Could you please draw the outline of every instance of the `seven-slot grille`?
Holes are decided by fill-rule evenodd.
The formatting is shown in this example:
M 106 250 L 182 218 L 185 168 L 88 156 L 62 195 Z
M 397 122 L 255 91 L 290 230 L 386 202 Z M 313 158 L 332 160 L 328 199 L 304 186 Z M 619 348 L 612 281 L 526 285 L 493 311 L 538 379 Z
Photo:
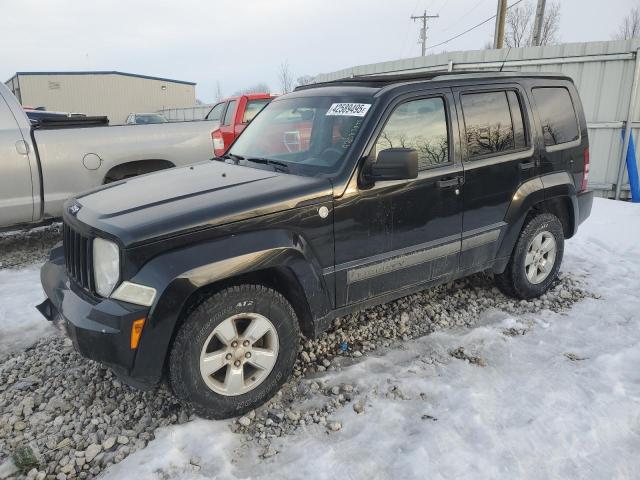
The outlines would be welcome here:
M 78 283 L 82 288 L 90 291 L 94 290 L 93 265 L 93 243 L 91 238 L 80 234 L 64 223 L 63 228 L 63 241 L 65 256 L 65 261 L 66 269 L 70 277 Z

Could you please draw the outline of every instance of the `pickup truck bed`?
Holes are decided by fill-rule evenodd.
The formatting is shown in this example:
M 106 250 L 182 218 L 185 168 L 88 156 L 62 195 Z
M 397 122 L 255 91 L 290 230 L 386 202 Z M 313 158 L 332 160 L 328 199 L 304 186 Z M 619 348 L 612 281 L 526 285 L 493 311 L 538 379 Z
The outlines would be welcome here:
M 215 121 L 113 126 L 96 126 L 83 120 L 76 126 L 66 122 L 60 126 L 32 124 L 15 98 L 5 85 L 0 84 L 0 230 L 38 223 L 61 216 L 63 202 L 75 194 L 104 184 L 138 175 L 210 159 L 214 155 L 212 134 L 220 125 Z

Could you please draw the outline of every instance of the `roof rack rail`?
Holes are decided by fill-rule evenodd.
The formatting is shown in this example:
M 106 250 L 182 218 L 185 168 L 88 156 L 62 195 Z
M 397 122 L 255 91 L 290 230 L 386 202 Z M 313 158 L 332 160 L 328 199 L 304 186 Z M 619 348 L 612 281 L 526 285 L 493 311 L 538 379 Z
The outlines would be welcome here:
M 349 84 L 377 87 L 382 87 L 396 83 L 427 80 L 432 80 L 441 77 L 467 75 L 490 75 L 504 77 L 515 75 L 530 76 L 557 76 L 562 74 L 536 72 L 504 71 L 495 70 L 465 70 L 443 71 L 412 72 L 402 73 L 381 73 L 362 75 L 354 75 L 337 79 L 296 87 L 295 91 L 322 86 L 340 85 Z

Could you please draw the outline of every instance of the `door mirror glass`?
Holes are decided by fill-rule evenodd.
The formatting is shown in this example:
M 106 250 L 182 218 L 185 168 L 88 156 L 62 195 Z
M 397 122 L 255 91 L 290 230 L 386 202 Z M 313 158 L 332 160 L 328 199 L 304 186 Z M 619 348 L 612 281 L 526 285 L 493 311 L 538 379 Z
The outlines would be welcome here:
M 374 181 L 416 179 L 418 175 L 418 153 L 415 149 L 409 148 L 389 148 L 378 152 L 377 161 L 370 166 L 370 178 Z

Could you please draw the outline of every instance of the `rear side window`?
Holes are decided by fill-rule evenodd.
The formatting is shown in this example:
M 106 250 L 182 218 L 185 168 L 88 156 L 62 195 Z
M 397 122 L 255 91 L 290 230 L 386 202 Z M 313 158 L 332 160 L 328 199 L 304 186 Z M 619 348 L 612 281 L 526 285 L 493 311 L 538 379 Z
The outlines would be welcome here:
M 248 100 L 246 106 L 245 111 L 243 115 L 242 123 L 247 123 L 251 121 L 272 99 L 257 99 L 255 100 Z
M 545 144 L 547 146 L 551 146 L 573 141 L 579 139 L 579 132 L 576 114 L 570 95 L 567 89 L 562 87 L 539 87 L 532 90 L 534 99 L 541 119 Z
M 224 108 L 225 103 L 219 103 L 212 108 L 206 118 L 208 120 L 210 120 L 219 121 L 223 110 Z
M 234 100 L 229 103 L 229 104 L 224 117 L 223 125 L 229 125 L 232 123 L 234 114 L 235 114 L 235 110 L 237 102 L 238 101 Z
M 463 94 L 461 99 L 465 126 L 465 135 L 469 160 L 491 154 L 501 153 L 526 147 L 526 139 L 522 111 L 517 93 L 513 91 L 500 91 L 498 92 L 488 92 Z
M 409 101 L 398 106 L 392 113 L 376 143 L 376 154 L 385 149 L 402 147 L 417 149 L 419 162 L 419 169 L 422 170 L 449 162 L 449 153 L 447 119 L 444 100 L 438 97 Z

